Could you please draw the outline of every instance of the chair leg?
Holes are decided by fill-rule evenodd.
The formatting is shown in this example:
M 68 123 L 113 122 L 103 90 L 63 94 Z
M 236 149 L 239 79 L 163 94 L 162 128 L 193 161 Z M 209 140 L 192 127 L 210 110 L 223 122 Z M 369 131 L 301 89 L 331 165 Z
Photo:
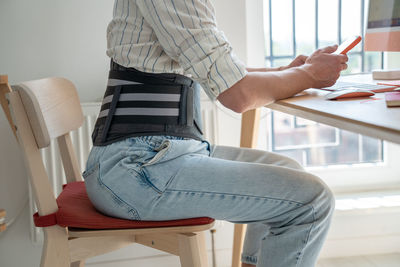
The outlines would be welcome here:
M 41 262 L 41 267 L 55 267 L 53 266 L 62 267 L 70 267 L 69 249 L 68 242 L 68 237 L 66 229 L 62 227 L 56 225 L 54 226 L 44 228 L 44 242 L 42 255 Z
M 248 225 L 242 224 L 235 224 L 234 227 L 234 239 L 233 243 L 232 260 L 232 267 L 240 267 L 241 265 L 241 255 L 243 248 L 244 239 L 247 226 Z
M 83 260 L 79 261 L 78 261 L 71 263 L 70 267 L 85 267 L 85 261 Z
M 199 233 L 187 233 L 178 235 L 179 247 L 179 254 L 181 265 L 183 267 L 207 267 L 208 265 L 206 246 L 205 242 L 204 233 L 203 232 Z

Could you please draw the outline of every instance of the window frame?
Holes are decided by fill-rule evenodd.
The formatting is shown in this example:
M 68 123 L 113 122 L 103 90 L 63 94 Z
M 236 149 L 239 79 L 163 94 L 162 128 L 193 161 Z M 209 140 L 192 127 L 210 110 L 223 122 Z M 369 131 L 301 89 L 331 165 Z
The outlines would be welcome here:
M 306 170 L 318 176 L 327 183 L 336 194 L 345 194 L 364 191 L 393 190 L 400 189 L 400 165 L 398 159 L 400 155 L 400 145 L 383 141 L 384 157 L 384 161 L 379 163 L 365 163 L 357 164 L 335 165 L 320 167 L 307 167 Z M 259 10 L 264 10 L 264 4 L 272 0 L 255 0 L 253 1 L 247 1 L 247 29 L 247 64 L 260 65 L 266 62 L 265 50 L 266 44 L 264 35 L 260 34 L 260 29 L 252 26 L 257 25 L 264 25 L 264 17 Z M 258 148 L 264 148 L 268 145 L 267 141 L 271 133 L 269 125 L 270 119 L 270 109 L 263 109 L 263 114 L 260 123 L 260 133 L 267 133 L 266 137 L 259 136 Z M 387 66 L 389 60 L 382 60 L 383 67 Z M 386 58 L 388 53 L 382 52 L 382 58 Z M 364 5 L 366 0 L 361 0 Z M 271 150 L 268 146 L 266 150 Z M 292 54 L 290 58 L 295 57 Z M 362 25 L 366 25 L 363 21 Z M 362 64 L 363 68 L 364 71 L 364 64 Z
M 288 55 L 283 55 L 275 56 L 273 51 L 274 47 L 273 41 L 272 14 L 272 0 L 264 0 L 263 8 L 267 8 L 264 4 L 267 3 L 268 7 L 268 28 L 269 51 L 269 55 L 265 55 L 265 60 L 270 62 L 272 67 L 274 65 L 274 61 L 280 59 L 294 59 L 296 55 L 297 48 L 296 33 L 296 0 L 291 0 L 292 4 L 292 22 L 291 20 L 293 33 L 292 36 L 292 54 Z M 361 73 L 365 73 L 365 55 L 364 44 L 365 30 L 367 10 L 366 7 L 369 2 L 365 0 L 360 0 L 361 4 L 360 13 L 361 23 L 360 21 L 361 29 L 361 34 L 362 38 L 361 45 L 361 51 L 352 51 L 351 54 L 361 56 Z M 322 48 L 320 47 L 319 30 L 318 20 L 319 18 L 319 0 L 315 0 L 315 32 L 314 41 L 315 49 Z M 342 0 L 338 0 L 338 22 L 337 43 L 341 44 L 343 40 L 342 31 Z M 384 52 L 381 52 L 381 68 L 384 68 L 385 64 L 385 59 Z

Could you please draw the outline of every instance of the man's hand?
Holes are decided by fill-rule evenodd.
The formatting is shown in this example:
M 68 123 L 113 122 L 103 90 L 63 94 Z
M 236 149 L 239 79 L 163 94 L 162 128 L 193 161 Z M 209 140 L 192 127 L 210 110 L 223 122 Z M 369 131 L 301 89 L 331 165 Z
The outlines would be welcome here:
M 328 87 L 334 85 L 336 81 L 339 77 L 341 71 L 347 69 L 347 64 L 348 59 L 347 55 L 339 55 L 331 54 L 337 49 L 337 45 L 333 46 L 330 46 L 317 50 L 311 55 L 306 59 L 305 63 L 302 67 L 312 79 L 314 84 L 313 87 L 316 88 Z
M 283 71 L 259 71 L 249 72 L 246 76 L 231 87 L 220 94 L 217 99 L 226 107 L 236 112 L 241 113 L 294 95 L 308 88 L 320 88 L 333 85 L 339 77 L 341 71 L 347 68 L 347 63 L 348 59 L 346 55 L 336 55 L 332 54 L 337 48 L 337 46 L 331 46 L 315 51 L 312 55 L 305 59 L 305 63 L 302 64 L 303 57 L 293 61 L 293 66 Z M 294 66 L 296 64 L 300 64 L 300 66 Z
M 283 70 L 295 67 L 298 67 L 304 65 L 306 61 L 308 58 L 308 57 L 304 55 L 300 55 L 296 57 L 290 64 L 286 66 L 280 67 L 280 70 Z
M 303 65 L 307 59 L 308 57 L 304 55 L 300 55 L 296 57 L 289 65 L 285 66 L 270 68 L 247 68 L 247 71 L 250 72 L 264 72 L 277 71 L 281 71 L 295 67 L 298 67 Z

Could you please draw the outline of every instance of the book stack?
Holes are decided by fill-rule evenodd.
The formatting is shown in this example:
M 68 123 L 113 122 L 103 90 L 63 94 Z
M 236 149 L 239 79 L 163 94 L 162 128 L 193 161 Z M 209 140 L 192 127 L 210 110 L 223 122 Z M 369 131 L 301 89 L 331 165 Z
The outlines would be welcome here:
M 5 222 L 6 212 L 5 210 L 1 209 L 0 210 L 0 232 L 4 231 L 6 228 L 6 224 L 3 222 Z
M 385 93 L 386 106 L 387 105 L 389 107 L 393 107 L 400 106 L 400 91 L 392 91 L 394 92 L 389 92 Z

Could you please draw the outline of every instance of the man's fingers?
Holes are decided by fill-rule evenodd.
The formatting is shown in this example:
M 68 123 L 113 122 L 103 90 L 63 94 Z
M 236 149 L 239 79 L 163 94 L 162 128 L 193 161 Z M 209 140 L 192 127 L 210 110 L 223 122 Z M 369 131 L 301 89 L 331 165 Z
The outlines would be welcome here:
M 330 58 L 328 59 L 332 60 L 332 63 L 341 64 L 347 63 L 348 61 L 348 57 L 347 55 L 339 54 L 341 55 L 331 54 L 325 54 L 324 57 L 326 58 Z
M 304 63 L 307 59 L 308 57 L 304 55 L 300 55 L 296 57 L 296 60 L 298 60 Z
M 348 65 L 344 63 L 345 64 L 341 64 L 341 69 L 342 71 L 347 69 L 348 67 Z
M 324 53 L 329 53 L 329 54 L 334 52 L 336 51 L 338 46 L 336 45 L 332 45 L 334 46 L 328 46 L 321 49 L 321 52 Z
M 338 55 L 338 56 L 341 63 L 345 63 L 348 62 L 348 56 L 344 54 L 342 54 Z
M 322 53 L 322 49 L 318 49 L 316 50 L 311 54 L 309 58 L 313 58 L 312 57 L 321 53 Z

